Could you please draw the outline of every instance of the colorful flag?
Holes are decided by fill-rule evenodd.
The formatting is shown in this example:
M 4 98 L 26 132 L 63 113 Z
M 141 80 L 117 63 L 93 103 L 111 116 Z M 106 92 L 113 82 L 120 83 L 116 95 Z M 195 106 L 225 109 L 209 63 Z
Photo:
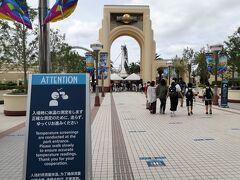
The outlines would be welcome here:
M 108 61 L 108 53 L 106 52 L 100 52 L 99 66 L 98 70 L 99 68 L 99 77 L 98 77 L 99 79 L 102 78 L 102 74 L 105 80 L 106 79 L 108 74 L 107 59 Z
M 103 75 L 103 78 L 106 79 L 107 79 L 108 75 L 108 69 L 110 68 L 105 67 L 107 68 L 104 68 L 103 72 L 102 70 L 99 66 L 98 71 L 98 79 L 102 79 L 102 75 Z
M 206 59 L 207 67 L 208 71 L 212 74 L 214 73 L 214 60 L 213 53 L 206 53 L 205 57 Z
M 27 0 L 0 0 L 0 18 L 12 21 L 16 21 L 22 24 L 31 29 L 32 29 L 32 25 L 28 14 L 28 7 L 26 1 Z
M 44 24 L 48 23 L 49 22 L 54 22 L 65 19 L 66 18 L 72 14 L 75 9 L 77 5 L 78 0 L 56 0 L 56 2 L 49 12 L 47 16 L 45 17 Z
M 91 52 L 86 52 L 88 53 L 85 53 L 86 67 L 86 71 L 92 76 L 94 72 L 94 58 Z
M 223 74 L 227 69 L 227 59 L 228 59 L 226 54 L 224 53 L 220 53 L 219 56 L 218 72 L 218 74 Z
M 17 3 L 26 14 L 28 15 L 28 7 L 26 1 L 27 0 L 16 0 Z

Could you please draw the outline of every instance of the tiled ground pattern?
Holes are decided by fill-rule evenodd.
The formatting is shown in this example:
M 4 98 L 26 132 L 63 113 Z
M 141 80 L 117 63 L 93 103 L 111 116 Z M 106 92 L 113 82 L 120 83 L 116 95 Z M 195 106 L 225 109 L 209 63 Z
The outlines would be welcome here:
M 16 131 L 25 127 L 25 122 L 24 122 L 20 123 L 20 124 L 13 127 L 5 131 L 1 132 L 0 133 L 0 139 L 8 135 L 9 134 L 14 133 Z
M 24 128 L 22 128 L 22 129 L 16 132 L 6 136 L 5 137 L 0 139 L 0 180 L 21 180 L 22 178 L 23 159 L 24 147 Z
M 179 108 L 176 117 L 169 118 L 169 114 L 161 115 L 157 109 L 158 114 L 154 115 L 150 114 L 145 108 L 145 102 L 144 95 L 141 99 L 139 94 L 131 94 L 131 101 L 129 101 L 128 95 L 119 93 L 114 95 L 115 100 L 122 129 L 127 148 L 128 153 L 135 179 L 223 179 L 240 179 L 240 129 L 240 123 L 239 116 L 228 112 L 221 111 L 214 109 L 214 114 L 211 116 L 204 115 L 204 107 L 196 104 L 193 117 L 187 117 L 186 108 Z M 159 166 L 149 167 L 146 161 L 140 159 L 144 157 L 167 157 L 163 160 L 166 166 Z
M 113 152 L 113 164 L 114 172 L 113 170 L 115 180 L 127 179 L 129 180 L 134 179 L 133 177 L 133 173 L 131 167 L 128 156 L 125 143 L 122 132 L 121 126 L 119 120 L 117 111 L 113 97 L 111 96 L 111 104 L 112 112 L 111 110 L 112 128 L 112 132 Z
M 204 107 L 201 102 L 195 103 L 193 116 L 187 117 L 186 108 L 179 108 L 176 117 L 170 118 L 168 111 L 166 115 L 160 115 L 157 109 L 158 114 L 154 115 L 150 114 L 145 108 L 145 98 L 143 94 L 135 93 L 114 93 L 113 95 L 124 140 L 134 179 L 174 179 L 178 180 L 199 179 L 233 179 L 237 180 L 240 179 L 240 116 L 236 113 L 227 112 L 214 108 L 212 116 L 204 114 Z M 113 167 L 113 148 L 112 144 L 115 144 L 112 138 L 111 99 L 109 94 L 107 94 L 92 124 L 92 157 L 93 179 L 107 179 L 111 180 L 115 178 Z M 24 128 L 0 139 L 0 180 L 20 180 L 22 176 L 24 137 Z M 165 166 L 160 163 L 150 163 L 154 166 L 149 166 L 149 160 L 154 160 L 161 159 Z
M 114 179 L 113 170 L 112 149 L 112 137 L 111 120 L 111 116 L 110 97 L 111 96 L 107 95 L 104 99 L 92 125 L 92 167 L 93 179 L 100 180 L 100 179 L 105 180 L 112 180 Z

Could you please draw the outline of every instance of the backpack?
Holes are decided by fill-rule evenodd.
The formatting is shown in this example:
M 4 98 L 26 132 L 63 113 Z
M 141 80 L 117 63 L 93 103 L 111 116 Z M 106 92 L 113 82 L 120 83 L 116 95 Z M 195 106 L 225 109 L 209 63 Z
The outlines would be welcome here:
M 205 91 L 205 95 L 206 99 L 212 99 L 213 95 L 213 93 L 210 87 L 206 87 Z
M 193 99 L 193 93 L 192 89 L 188 88 L 187 92 L 186 93 L 186 98 L 190 100 Z
M 178 97 L 178 92 L 177 94 L 176 87 L 175 86 L 171 86 L 169 89 L 169 96 L 172 98 Z
M 186 83 L 182 81 L 181 82 L 180 80 L 179 85 L 181 89 L 181 91 L 184 95 L 186 87 Z

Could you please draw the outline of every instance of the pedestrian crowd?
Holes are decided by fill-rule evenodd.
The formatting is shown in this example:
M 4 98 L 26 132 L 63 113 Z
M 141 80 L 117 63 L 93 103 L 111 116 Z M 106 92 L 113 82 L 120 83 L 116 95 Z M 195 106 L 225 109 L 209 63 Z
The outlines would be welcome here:
M 155 81 L 145 83 L 143 87 L 146 98 L 147 99 L 146 104 L 146 108 L 149 109 L 150 113 L 152 114 L 156 114 L 157 104 L 157 98 L 158 100 L 159 98 L 160 102 L 159 108 L 160 114 L 165 114 L 167 98 L 171 99 L 170 100 L 170 117 L 175 116 L 179 102 L 180 102 L 180 107 L 183 107 L 184 98 L 186 99 L 187 115 L 189 116 L 193 115 L 193 103 L 195 99 L 196 93 L 196 92 L 193 88 L 193 84 L 191 83 L 186 84 L 181 77 L 178 82 L 176 78 L 173 78 L 173 80 L 169 86 L 170 87 L 168 87 L 165 79 L 161 79 L 157 85 L 155 85 Z M 205 87 L 203 90 L 203 101 L 205 102 L 206 114 L 212 114 L 212 104 L 213 92 L 210 86 L 209 82 L 206 82 Z
M 123 92 L 128 91 L 139 92 L 143 92 L 143 86 L 141 82 L 135 81 L 137 82 L 120 82 L 116 83 L 115 81 L 115 83 L 111 82 L 111 88 L 112 92 Z

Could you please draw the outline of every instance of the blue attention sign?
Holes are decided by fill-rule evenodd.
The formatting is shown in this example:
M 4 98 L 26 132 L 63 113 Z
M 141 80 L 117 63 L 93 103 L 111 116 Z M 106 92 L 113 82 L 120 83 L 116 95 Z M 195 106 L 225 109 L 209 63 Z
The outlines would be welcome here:
M 91 164 L 89 160 L 91 150 L 89 148 L 90 142 L 90 134 L 89 109 L 89 76 L 86 74 L 37 74 L 31 76 L 29 82 L 28 109 L 27 118 L 28 127 L 27 138 L 25 149 L 25 162 L 24 179 L 31 180 L 62 179 L 62 180 L 69 179 L 79 180 L 90 179 L 91 173 L 89 169 Z

